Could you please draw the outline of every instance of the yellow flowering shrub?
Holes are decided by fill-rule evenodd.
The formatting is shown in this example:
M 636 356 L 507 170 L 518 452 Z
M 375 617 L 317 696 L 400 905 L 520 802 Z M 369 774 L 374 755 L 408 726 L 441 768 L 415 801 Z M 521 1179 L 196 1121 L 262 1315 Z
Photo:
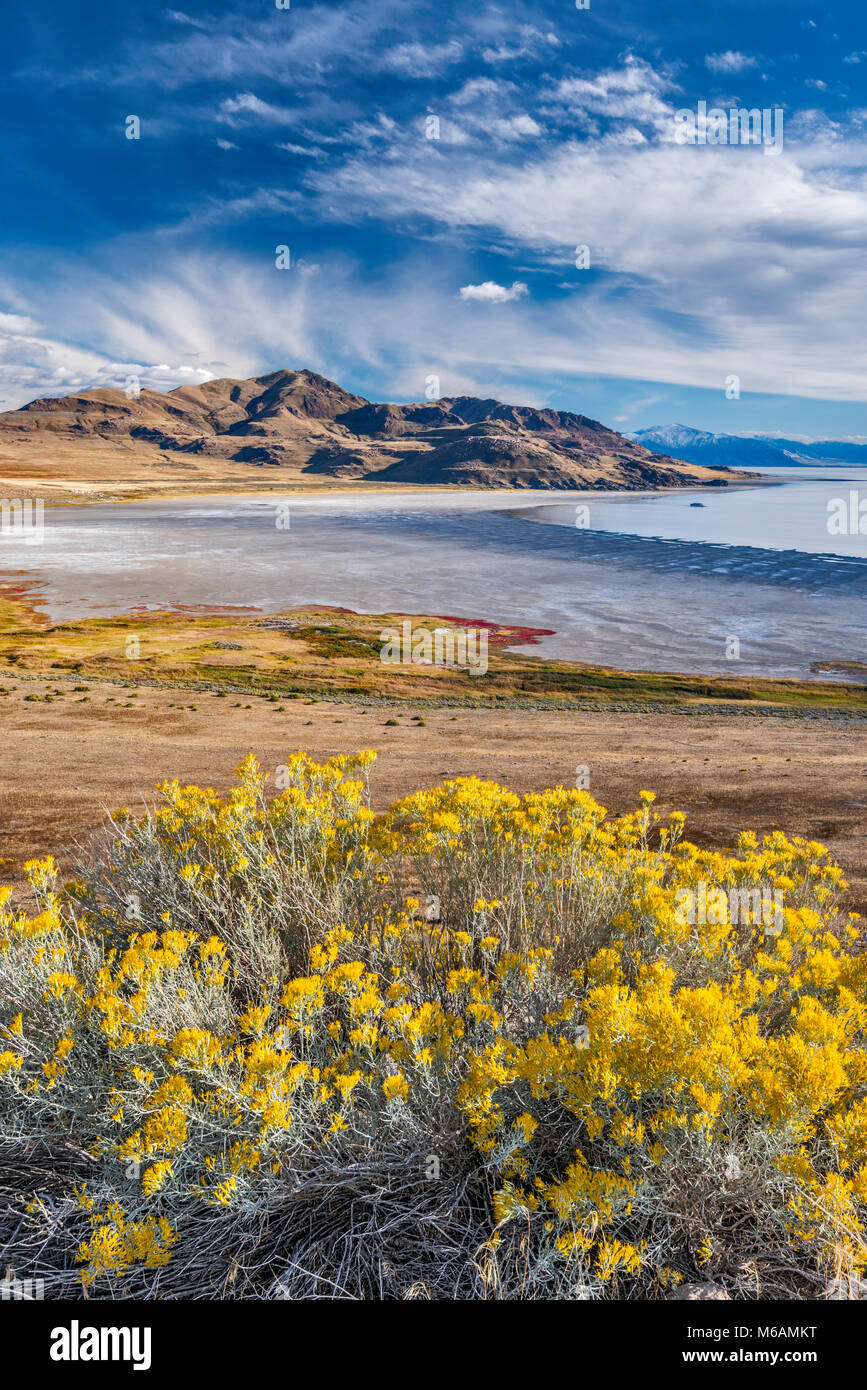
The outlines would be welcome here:
M 867 1269 L 867 957 L 855 950 L 859 927 L 842 909 L 843 875 L 817 842 L 743 833 L 731 855 L 701 850 L 683 839 L 684 816 L 662 820 L 643 791 L 637 811 L 613 819 L 584 792 L 560 788 L 524 797 L 471 777 L 410 796 L 379 818 L 367 806 L 367 754 L 317 764 L 301 753 L 290 759 L 275 798 L 252 757 L 230 795 L 169 783 L 155 815 L 114 820 L 111 847 L 61 890 L 50 858 L 28 865 L 34 910 L 18 910 L 0 893 L 0 1142 L 23 1171 L 36 1148 L 58 1153 L 72 1140 L 88 1178 L 61 1222 L 36 1200 L 15 1238 L 58 1251 L 53 1277 L 69 1293 L 60 1223 L 88 1284 L 221 1297 L 320 1293 L 402 1297 L 412 1288 L 447 1297 L 663 1297 L 683 1279 L 717 1279 L 736 1296 L 811 1297 L 834 1275 Z

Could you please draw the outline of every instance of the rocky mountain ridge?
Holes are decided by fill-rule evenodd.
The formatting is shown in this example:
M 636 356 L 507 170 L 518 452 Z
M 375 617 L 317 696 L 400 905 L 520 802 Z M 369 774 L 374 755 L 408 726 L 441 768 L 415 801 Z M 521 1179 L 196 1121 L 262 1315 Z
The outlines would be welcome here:
M 40 399 L 0 416 L 0 442 L 51 437 L 70 443 L 108 442 L 161 458 L 189 456 L 329 477 L 397 483 L 533 488 L 656 488 L 730 482 L 726 469 L 707 469 L 649 448 L 582 414 L 463 396 L 403 405 L 368 401 L 314 372 L 282 370 L 247 380 L 224 378 L 163 393 L 146 389 L 135 395 L 106 387 L 65 397 Z

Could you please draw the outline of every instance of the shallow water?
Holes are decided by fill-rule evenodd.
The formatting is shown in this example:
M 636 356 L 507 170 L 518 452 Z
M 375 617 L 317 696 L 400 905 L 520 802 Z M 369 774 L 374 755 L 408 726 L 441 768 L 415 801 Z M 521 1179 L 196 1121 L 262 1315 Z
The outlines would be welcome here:
M 574 493 L 349 494 L 315 497 L 203 499 L 47 509 L 42 546 L 0 545 L 0 566 L 34 580 L 41 604 L 56 619 L 150 607 L 215 605 L 271 612 L 316 603 L 372 612 L 430 613 L 556 630 L 528 652 L 626 668 L 809 677 L 813 661 L 867 659 L 867 537 L 830 537 L 826 527 L 826 501 L 859 487 L 867 498 L 867 471 L 848 467 L 824 470 L 793 469 L 777 487 L 682 492 L 650 496 Z M 589 528 L 574 527 L 575 507 L 590 506 Z M 740 644 L 740 661 L 726 660 L 726 642 L 736 636 Z M 543 517 L 561 524 L 534 524 Z
M 764 477 L 781 485 L 749 489 L 725 489 L 711 497 L 706 490 L 665 492 L 648 495 L 599 494 L 588 503 L 589 525 L 593 530 L 775 550 L 793 550 L 867 559 L 867 468 L 841 465 L 822 468 L 800 467 L 761 470 Z M 851 517 L 850 495 L 853 491 L 865 502 L 864 533 L 831 534 L 829 522 L 839 500 L 845 505 L 847 523 Z M 527 517 L 575 527 L 575 505 L 551 505 L 521 511 Z

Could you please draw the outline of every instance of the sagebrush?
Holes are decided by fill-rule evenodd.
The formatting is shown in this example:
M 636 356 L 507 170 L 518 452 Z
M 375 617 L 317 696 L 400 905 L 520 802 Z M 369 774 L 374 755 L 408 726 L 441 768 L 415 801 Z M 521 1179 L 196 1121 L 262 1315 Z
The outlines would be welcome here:
M 682 838 L 684 816 L 658 817 L 646 792 L 636 812 L 613 819 L 584 791 L 559 789 L 524 797 L 471 777 L 415 794 L 377 818 L 367 804 L 368 753 L 316 763 L 299 753 L 280 772 L 281 791 L 271 799 L 255 758 L 246 758 L 230 795 L 166 783 L 158 810 L 139 819 L 121 812 L 63 888 L 50 858 L 27 865 L 35 906 L 12 909 L 10 888 L 0 895 L 0 1172 L 4 1261 L 20 1277 L 44 1278 L 47 1297 L 315 1298 L 665 1298 L 685 1280 L 711 1281 L 738 1298 L 819 1298 L 842 1279 L 856 1282 L 867 1260 L 863 1226 L 867 1204 L 867 967 L 854 917 L 842 911 L 843 876 L 819 843 L 742 834 L 732 855 L 702 851 Z M 777 893 L 786 906 L 776 926 L 709 912 L 691 922 L 678 905 L 697 889 Z

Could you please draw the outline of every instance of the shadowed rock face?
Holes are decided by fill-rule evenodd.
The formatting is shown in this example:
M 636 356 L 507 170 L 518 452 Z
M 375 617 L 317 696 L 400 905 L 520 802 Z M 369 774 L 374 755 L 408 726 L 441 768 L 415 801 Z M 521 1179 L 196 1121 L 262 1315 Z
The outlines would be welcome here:
M 282 371 L 247 380 L 220 379 L 164 393 L 144 389 L 135 398 L 118 389 L 99 389 L 67 397 L 36 400 L 16 411 L 0 414 L 0 442 L 43 432 L 86 444 L 89 439 L 129 441 L 140 451 L 187 453 L 262 467 L 283 467 L 326 476 L 397 482 L 527 488 L 646 488 L 728 481 L 728 470 L 707 468 L 653 452 L 588 417 L 564 411 L 517 406 L 466 396 L 408 405 L 369 402 L 312 371 Z

